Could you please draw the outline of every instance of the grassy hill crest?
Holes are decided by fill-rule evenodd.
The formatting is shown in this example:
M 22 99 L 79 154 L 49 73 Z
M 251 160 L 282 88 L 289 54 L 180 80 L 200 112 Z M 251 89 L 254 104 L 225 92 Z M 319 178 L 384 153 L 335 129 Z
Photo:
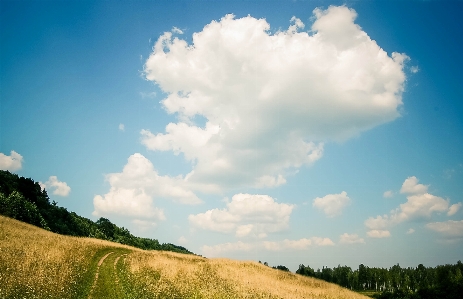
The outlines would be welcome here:
M 162 251 L 148 251 L 104 240 L 60 235 L 4 216 L 0 216 L 0 298 L 334 298 L 368 298 L 336 285 L 320 280 L 270 268 L 256 262 L 238 261 L 223 259 L 208 259 L 198 256 Z

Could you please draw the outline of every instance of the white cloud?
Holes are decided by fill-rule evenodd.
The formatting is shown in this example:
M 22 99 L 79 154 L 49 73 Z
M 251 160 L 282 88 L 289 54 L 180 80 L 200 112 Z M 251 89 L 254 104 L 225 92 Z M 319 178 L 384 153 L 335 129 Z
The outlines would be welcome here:
M 390 56 L 355 23 L 356 13 L 347 7 L 331 7 L 324 11 L 318 9 L 314 10 L 315 20 L 309 33 L 299 31 L 305 26 L 300 19 L 293 17 L 287 31 L 269 32 L 270 26 L 265 19 L 256 19 L 250 16 L 238 19 L 228 15 L 205 26 L 202 31 L 194 33 L 190 44 L 168 32 L 159 37 L 144 68 L 146 78 L 155 82 L 168 95 L 161 103 L 167 112 L 178 116 L 180 122 L 167 124 L 166 133 L 152 133 L 148 130 L 141 131 L 142 142 L 148 149 L 156 151 L 172 151 L 176 154 L 183 153 L 185 158 L 192 163 L 193 170 L 187 177 L 190 184 L 202 186 L 207 184 L 209 189 L 217 192 L 225 188 L 248 186 L 263 188 L 284 184 L 289 173 L 304 165 L 309 165 L 322 157 L 324 142 L 332 140 L 343 140 L 379 125 L 396 119 L 399 115 L 398 109 L 402 104 L 401 96 L 405 80 L 403 65 L 407 57 L 402 54 L 394 53 Z M 197 114 L 207 121 L 203 128 L 194 124 Z
M 405 233 L 408 234 L 412 234 L 416 231 L 415 230 L 411 228 Z
M 415 194 L 423 194 L 427 192 L 429 186 L 428 185 L 418 184 L 418 179 L 414 176 L 407 178 L 404 182 L 401 188 L 400 193 Z
M 181 236 L 177 241 L 180 245 L 184 245 L 188 243 L 188 240 L 183 236 Z
M 406 179 L 402 185 L 400 192 L 408 194 L 406 202 L 399 205 L 399 207 L 393 210 L 389 214 L 381 215 L 374 217 L 369 217 L 365 222 L 366 227 L 372 230 L 385 230 L 385 229 L 400 223 L 416 219 L 427 219 L 431 218 L 433 214 L 446 213 L 450 216 L 456 213 L 462 205 L 462 203 L 455 204 L 449 207 L 449 200 L 427 193 L 429 185 L 418 184 L 418 179 L 414 176 Z
M 433 213 L 438 212 L 446 212 L 449 207 L 449 202 L 443 198 L 427 193 L 423 194 L 413 195 L 407 196 L 407 202 L 401 205 L 397 210 L 392 213 L 392 220 L 398 222 L 402 222 L 411 219 L 420 217 L 429 218 Z
M 274 242 L 276 241 L 263 241 L 263 245 L 264 249 L 271 251 L 294 250 L 305 250 L 312 246 L 333 246 L 334 242 L 328 238 L 314 237 L 309 239 L 305 238 L 302 238 L 298 240 L 292 240 L 286 239 L 282 241 Z
M 125 131 L 125 125 L 121 123 L 120 123 L 118 127 L 120 131 Z
M 460 209 L 462 205 L 461 201 L 460 203 L 453 204 L 449 209 L 447 215 L 450 216 L 451 216 L 457 213 Z
M 388 215 L 382 215 L 384 216 L 378 215 L 377 217 L 373 218 L 374 217 L 370 217 L 365 221 L 365 225 L 370 229 L 383 229 L 389 226 L 391 222 L 391 221 Z
M 241 251 L 249 251 L 253 249 L 254 245 L 253 244 L 245 243 L 241 241 L 237 241 L 239 242 L 231 243 L 227 243 L 219 244 L 212 246 L 205 245 L 201 247 L 201 251 L 204 256 L 211 257 L 216 257 L 222 255 L 223 253 Z
M 48 187 L 44 184 L 46 183 L 42 183 L 40 180 L 38 183 L 43 191 L 44 190 Z
M 274 251 L 289 250 L 289 249 L 296 250 L 305 250 L 309 248 L 312 244 L 312 240 L 306 238 L 302 238 L 298 240 L 292 240 L 286 239 L 280 242 L 268 241 L 264 241 L 263 244 L 264 249 L 270 251 Z
M 0 153 L 0 170 L 16 171 L 21 169 L 22 167 L 23 157 L 18 153 L 12 150 L 10 153 L 10 157 L 2 153 Z
M 289 224 L 290 215 L 294 207 L 293 205 L 281 203 L 277 203 L 272 197 L 265 195 L 237 194 L 232 197 L 231 202 L 228 202 L 225 209 L 214 209 L 195 215 L 189 215 L 188 219 L 192 226 L 201 229 L 226 233 L 235 233 L 235 236 L 240 237 L 252 236 L 253 237 L 265 237 L 267 233 L 271 233 L 281 231 L 287 229 Z
M 390 237 L 390 232 L 387 230 L 371 230 L 367 232 L 367 234 L 368 236 L 374 238 L 385 238 Z
M 412 73 L 416 73 L 420 71 L 419 67 L 417 66 L 412 66 L 411 68 L 410 66 L 410 70 Z
M 287 32 L 291 34 L 291 33 L 296 34 L 299 29 L 303 29 L 305 26 L 305 24 L 299 19 L 294 16 L 290 19 L 290 23 L 293 23 L 293 25 L 290 25 L 288 28 Z
M 156 92 L 140 92 L 140 96 L 144 99 L 147 98 L 156 98 L 157 94 Z
M 176 27 L 173 27 L 171 31 L 173 33 L 179 34 L 183 34 L 183 31 L 180 29 Z
M 342 244 L 351 244 L 360 243 L 364 244 L 365 242 L 363 238 L 361 238 L 356 234 L 351 234 L 345 233 L 341 235 L 340 234 L 340 239 L 339 243 Z
M 346 192 L 344 191 L 339 194 L 329 194 L 321 198 L 318 197 L 313 200 L 313 206 L 321 210 L 329 217 L 332 217 L 343 214 L 342 213 L 343 208 L 347 206 L 351 201 Z
M 52 194 L 59 196 L 65 197 L 69 195 L 71 189 L 67 184 L 66 182 L 62 182 L 58 180 L 57 176 L 50 176 L 47 182 L 43 183 L 39 181 L 39 184 L 43 190 L 44 189 L 53 190 Z
M 454 238 L 463 238 L 463 220 L 457 221 L 450 220 L 443 222 L 439 222 L 427 223 L 426 227 L 441 234 L 445 237 L 453 239 Z
M 141 154 L 137 153 L 129 157 L 129 158 L 121 173 L 112 173 L 105 176 L 110 185 L 110 189 L 108 193 L 103 196 L 97 194 L 94 198 L 94 215 L 117 214 L 132 217 L 152 218 L 158 220 L 164 220 L 165 217 L 162 209 L 154 207 L 154 198 L 168 198 L 183 204 L 198 204 L 202 202 L 189 188 L 185 180 L 182 176 L 175 177 L 161 176 L 156 172 L 152 163 Z
M 385 198 L 390 198 L 394 196 L 394 192 L 390 190 L 385 192 L 384 191 L 383 196 Z
M 254 225 L 252 224 L 249 224 L 245 225 L 241 225 L 237 227 L 236 232 L 236 236 L 239 237 L 244 237 L 249 235 L 252 231 L 254 227 Z
M 388 215 L 378 216 L 374 218 L 372 216 L 365 221 L 366 226 L 371 229 L 382 229 L 407 221 L 419 218 L 430 218 L 433 213 L 446 212 L 449 208 L 449 202 L 440 197 L 427 193 L 423 194 L 413 195 L 407 196 L 407 201 L 394 210 Z
M 201 247 L 201 250 L 204 255 L 210 257 L 217 257 L 229 252 L 247 251 L 258 250 L 274 251 L 301 250 L 306 250 L 313 246 L 332 246 L 335 244 L 329 238 L 313 237 L 309 239 L 303 238 L 297 240 L 293 240 L 285 239 L 281 241 L 263 241 L 251 243 L 247 243 L 240 241 L 232 243 L 227 243 L 219 244 L 211 246 L 205 245 Z
M 135 219 L 131 222 L 141 231 L 147 231 L 151 229 L 153 229 L 157 227 L 157 223 L 152 221 L 143 220 L 137 219 Z
M 320 246 L 330 246 L 334 245 L 334 242 L 328 238 L 314 237 L 311 238 L 315 245 Z

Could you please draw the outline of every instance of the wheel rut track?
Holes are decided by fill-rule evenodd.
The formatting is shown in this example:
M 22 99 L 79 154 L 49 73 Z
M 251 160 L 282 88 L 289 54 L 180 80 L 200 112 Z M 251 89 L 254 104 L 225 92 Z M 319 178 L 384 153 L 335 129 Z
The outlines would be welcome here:
M 123 257 L 127 256 L 127 253 L 116 252 L 112 251 L 103 256 L 99 261 L 97 265 L 97 269 L 95 275 L 92 286 L 87 299 L 106 298 L 122 298 L 122 290 L 117 272 L 117 264 Z M 112 263 L 112 258 L 114 260 Z

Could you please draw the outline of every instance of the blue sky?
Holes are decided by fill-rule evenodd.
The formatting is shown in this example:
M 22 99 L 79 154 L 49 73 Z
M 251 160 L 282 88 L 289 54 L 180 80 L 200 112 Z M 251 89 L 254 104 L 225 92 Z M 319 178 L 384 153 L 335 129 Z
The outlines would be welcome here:
M 267 261 L 270 265 L 284 264 L 294 271 L 301 262 L 314 267 L 363 264 L 384 267 L 398 263 L 408 266 L 454 263 L 462 258 L 463 246 L 463 76 L 462 1 L 175 1 L 142 2 L 4 1 L 0 2 L 0 167 L 40 182 L 58 204 L 96 221 L 101 215 L 139 235 L 182 245 L 203 256 Z

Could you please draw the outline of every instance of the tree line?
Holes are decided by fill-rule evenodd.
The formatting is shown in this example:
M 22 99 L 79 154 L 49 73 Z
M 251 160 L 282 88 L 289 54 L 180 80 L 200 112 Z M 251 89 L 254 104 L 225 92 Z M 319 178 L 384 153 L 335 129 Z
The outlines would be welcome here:
M 95 222 L 87 218 L 80 216 L 73 212 L 69 212 L 66 208 L 58 206 L 54 200 L 51 204 L 46 190 L 41 188 L 38 182 L 34 182 L 31 178 L 20 177 L 7 171 L 0 170 L 0 214 L 12 218 L 37 226 L 55 233 L 66 235 L 84 237 L 91 237 L 115 242 L 147 250 L 162 250 L 190 254 L 193 253 L 183 247 L 168 243 L 161 244 L 158 240 L 154 239 L 137 237 L 131 234 L 129 230 L 123 227 L 118 227 L 109 220 L 105 218 L 100 218 Z
M 463 264 L 459 261 L 454 265 L 449 264 L 432 267 L 426 267 L 421 263 L 416 268 L 411 267 L 403 268 L 398 264 L 388 268 L 383 268 L 369 267 L 362 264 L 355 270 L 347 266 L 338 266 L 333 268 L 325 267 L 316 271 L 312 267 L 301 264 L 296 272 L 298 274 L 313 277 L 337 284 L 352 290 L 361 291 L 372 291 L 376 292 L 374 297 L 380 299 L 422 299 L 433 298 L 437 299 L 442 298 L 450 299 L 462 298 L 463 290 Z

